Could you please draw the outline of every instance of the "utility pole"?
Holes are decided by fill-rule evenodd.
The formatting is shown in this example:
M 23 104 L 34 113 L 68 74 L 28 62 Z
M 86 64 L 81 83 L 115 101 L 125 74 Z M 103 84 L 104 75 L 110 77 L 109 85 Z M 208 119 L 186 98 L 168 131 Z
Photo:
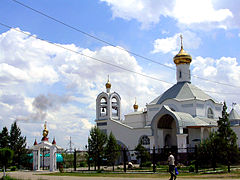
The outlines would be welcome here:
M 70 140 L 68 144 L 69 146 L 69 150 L 71 154 L 73 151 L 72 145 L 74 145 L 74 144 L 71 139 L 71 135 L 70 138 Z

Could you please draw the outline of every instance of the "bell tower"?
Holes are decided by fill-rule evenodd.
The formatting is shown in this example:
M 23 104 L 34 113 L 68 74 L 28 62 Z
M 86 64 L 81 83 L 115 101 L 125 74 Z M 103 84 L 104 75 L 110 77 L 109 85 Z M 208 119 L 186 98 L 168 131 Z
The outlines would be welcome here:
M 106 84 L 105 83 L 106 88 L 106 92 L 102 92 L 97 96 L 96 103 L 96 120 L 97 127 L 99 127 L 103 132 L 107 133 L 107 129 L 108 121 L 111 120 L 115 120 L 120 121 L 121 117 L 121 98 L 119 94 L 115 92 L 111 92 L 111 84 L 108 75 L 108 80 Z
M 192 57 L 187 53 L 186 52 L 183 48 L 183 39 L 182 35 L 180 35 L 181 41 L 181 48 L 178 54 L 174 56 L 173 60 L 176 65 L 177 70 L 176 73 L 177 82 L 189 82 L 190 84 L 191 80 L 190 65 L 190 64 L 192 60 Z

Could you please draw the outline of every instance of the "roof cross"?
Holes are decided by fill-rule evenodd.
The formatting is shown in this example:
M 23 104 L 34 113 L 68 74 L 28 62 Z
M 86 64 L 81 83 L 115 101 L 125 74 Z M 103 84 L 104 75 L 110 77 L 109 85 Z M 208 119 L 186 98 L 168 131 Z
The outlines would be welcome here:
M 182 34 L 180 34 L 181 44 L 181 49 L 183 49 L 183 38 Z

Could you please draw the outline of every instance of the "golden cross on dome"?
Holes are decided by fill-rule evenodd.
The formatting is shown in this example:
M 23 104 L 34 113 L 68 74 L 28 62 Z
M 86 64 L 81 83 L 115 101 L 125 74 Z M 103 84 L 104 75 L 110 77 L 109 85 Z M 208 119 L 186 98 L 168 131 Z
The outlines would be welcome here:
M 44 129 L 47 129 L 46 124 L 47 124 L 47 120 L 46 122 L 45 120 Z
M 181 48 L 183 48 L 183 38 L 182 34 L 180 34 L 181 44 Z

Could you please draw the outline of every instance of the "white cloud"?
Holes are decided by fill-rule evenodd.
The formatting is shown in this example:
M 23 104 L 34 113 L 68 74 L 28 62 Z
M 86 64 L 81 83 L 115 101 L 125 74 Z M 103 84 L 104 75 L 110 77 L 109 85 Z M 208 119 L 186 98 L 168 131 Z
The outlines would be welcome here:
M 170 14 L 171 13 L 171 9 L 174 5 L 174 1 L 170 0 L 164 0 L 160 1 L 156 0 L 149 1 L 141 0 L 122 0 L 121 2 L 117 0 L 101 0 L 99 1 L 105 2 L 110 6 L 113 13 L 113 17 L 119 17 L 128 20 L 132 19 L 136 19 L 141 23 L 143 28 L 149 27 L 149 25 L 153 24 L 157 24 L 159 21 L 161 16 L 165 16 Z
M 177 0 L 175 6 L 173 10 L 173 15 L 178 21 L 180 23 L 188 25 L 194 23 L 204 23 L 217 22 L 221 22 L 225 20 L 229 17 L 233 17 L 233 15 L 229 9 L 220 9 L 218 10 L 214 9 L 213 5 L 211 0 Z
M 2 83 L 0 83 L 0 112 L 1 116 L 0 127 L 5 126 L 9 126 L 18 117 L 35 119 L 39 113 L 33 103 L 38 97 L 45 97 L 46 103 L 40 103 L 42 108 L 46 114 L 45 118 L 48 122 L 50 140 L 55 137 L 58 144 L 64 147 L 67 147 L 67 140 L 71 135 L 76 147 L 83 147 L 87 142 L 87 137 L 89 133 L 89 129 L 95 124 L 95 103 L 98 93 L 105 91 L 105 84 L 107 80 L 107 75 L 110 74 L 111 90 L 119 93 L 122 99 L 122 106 L 123 114 L 133 111 L 132 105 L 136 96 L 140 109 L 159 95 L 171 85 L 154 81 L 120 69 L 104 64 L 35 39 L 32 37 L 21 36 L 23 35 L 10 30 L 0 36 L 0 52 L 4 52 L 0 57 L 0 78 Z M 221 81 L 232 84 L 233 83 L 240 86 L 240 69 L 235 58 L 227 58 L 223 57 L 216 60 L 209 58 L 198 57 L 193 60 L 192 66 L 194 74 L 211 79 L 221 79 Z M 72 44 L 64 46 L 105 61 L 141 73 L 145 73 L 134 57 L 126 52 L 106 45 L 98 50 L 83 49 Z M 40 142 L 39 134 L 42 134 L 43 121 L 39 122 L 29 121 L 29 124 L 24 121 L 18 121 L 23 133 L 26 136 L 30 147 L 36 138 Z M 147 74 L 160 79 L 175 82 L 175 72 L 162 69 L 157 72 L 148 72 Z M 196 81 L 194 78 L 194 83 L 205 89 L 225 92 L 227 90 L 215 85 L 209 86 L 206 82 Z M 235 95 L 218 96 L 214 93 L 214 97 L 230 102 L 237 99 Z M 31 77 L 30 72 L 38 71 L 35 76 Z M 185 40 L 187 45 L 188 39 Z M 67 97 L 66 102 L 64 97 Z
M 35 138 L 40 141 L 41 137 L 36 137 L 42 130 L 42 126 L 43 120 L 47 120 L 49 125 L 50 134 L 50 138 L 56 137 L 58 143 L 63 146 L 67 144 L 62 137 L 62 135 L 74 137 L 80 147 L 81 142 L 86 143 L 87 137 L 90 129 L 94 123 L 95 113 L 95 101 L 98 93 L 105 91 L 105 84 L 107 80 L 107 76 L 109 73 L 113 91 L 119 92 L 122 98 L 122 112 L 125 113 L 133 110 L 134 97 L 138 97 L 139 106 L 144 106 L 146 102 L 149 102 L 156 92 L 148 87 L 150 81 L 135 74 L 102 63 L 36 39 L 31 36 L 27 36 L 13 30 L 10 30 L 0 35 L 0 52 L 3 52 L 0 57 L 0 103 L 0 113 L 4 121 L 0 121 L 1 127 L 6 125 L 9 127 L 12 122 L 17 119 L 31 146 Z M 94 51 L 78 47 L 73 44 L 61 46 L 69 48 L 87 55 L 140 73 L 144 73 L 134 57 L 125 51 L 120 50 L 110 46 L 104 46 L 98 50 Z M 139 98 L 143 93 L 144 97 Z
M 141 23 L 143 28 L 146 28 L 153 24 L 157 24 L 160 20 L 161 17 L 169 17 L 177 20 L 180 26 L 184 27 L 205 29 L 206 28 L 229 28 L 229 21 L 233 20 L 233 17 L 239 12 L 232 13 L 233 7 L 226 8 L 226 6 L 217 6 L 218 2 L 211 0 L 169 0 L 159 1 L 155 0 L 151 1 L 139 0 L 125 0 L 120 2 L 116 0 L 99 0 L 105 2 L 110 6 L 113 13 L 113 17 L 117 17 L 122 18 L 128 20 L 135 19 Z
M 168 53 L 170 52 L 175 55 L 180 48 L 180 33 L 178 33 L 171 37 L 161 38 L 155 40 L 153 46 L 154 44 L 154 50 L 153 48 L 152 53 L 157 53 L 159 52 L 164 53 Z M 201 43 L 201 39 L 194 33 L 190 31 L 185 31 L 182 33 L 184 40 L 183 38 L 184 44 L 184 48 L 187 49 L 197 49 Z
M 216 97 L 217 100 L 222 101 L 226 100 L 229 105 L 233 102 L 237 101 L 236 103 L 240 104 L 240 102 L 238 99 L 239 94 L 237 89 L 239 89 L 236 87 L 240 87 L 240 66 L 237 61 L 236 58 L 228 57 L 222 57 L 218 59 L 209 58 L 209 57 L 204 58 L 204 57 L 199 56 L 195 58 L 194 58 L 192 62 L 192 74 L 197 75 L 195 76 L 201 77 L 208 80 L 223 83 L 230 85 L 233 85 L 233 87 L 229 86 L 222 85 L 205 81 L 198 78 L 193 78 L 193 83 L 204 89 L 208 91 L 216 92 L 218 93 L 214 93 L 208 92 L 210 94 L 214 97 Z

